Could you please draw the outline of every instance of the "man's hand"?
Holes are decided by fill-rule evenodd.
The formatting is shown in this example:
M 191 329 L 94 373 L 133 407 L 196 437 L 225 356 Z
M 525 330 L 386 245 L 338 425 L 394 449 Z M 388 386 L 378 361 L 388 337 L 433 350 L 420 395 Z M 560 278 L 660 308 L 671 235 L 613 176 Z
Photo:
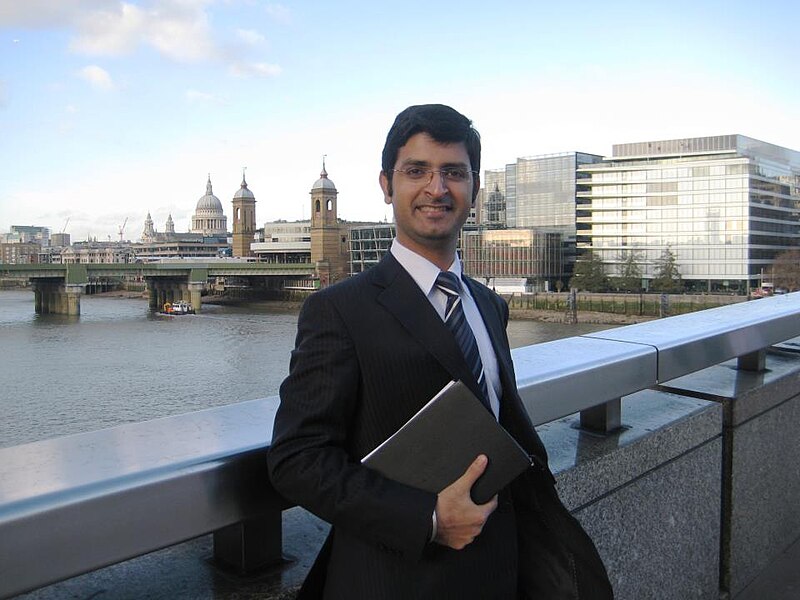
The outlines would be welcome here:
M 437 531 L 435 541 L 440 544 L 460 551 L 469 544 L 480 534 L 485 523 L 489 516 L 497 507 L 497 495 L 484 505 L 478 505 L 473 502 L 470 496 L 470 491 L 474 483 L 482 475 L 489 461 L 485 455 L 479 455 L 459 479 L 443 490 L 438 495 L 436 507 Z

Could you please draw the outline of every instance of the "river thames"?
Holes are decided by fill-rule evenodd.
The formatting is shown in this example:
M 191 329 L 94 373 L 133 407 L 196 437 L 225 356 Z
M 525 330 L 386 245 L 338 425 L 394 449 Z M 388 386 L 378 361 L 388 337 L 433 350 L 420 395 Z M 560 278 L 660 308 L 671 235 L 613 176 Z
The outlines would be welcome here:
M 4 447 L 274 395 L 288 371 L 289 357 L 296 331 L 297 309 L 265 303 L 236 306 L 203 305 L 201 315 L 168 318 L 150 313 L 147 300 L 100 296 L 82 296 L 80 317 L 35 314 L 32 291 L 0 291 L 0 447 Z M 569 325 L 522 320 L 510 322 L 508 330 L 512 348 L 609 328 L 609 325 L 583 324 Z

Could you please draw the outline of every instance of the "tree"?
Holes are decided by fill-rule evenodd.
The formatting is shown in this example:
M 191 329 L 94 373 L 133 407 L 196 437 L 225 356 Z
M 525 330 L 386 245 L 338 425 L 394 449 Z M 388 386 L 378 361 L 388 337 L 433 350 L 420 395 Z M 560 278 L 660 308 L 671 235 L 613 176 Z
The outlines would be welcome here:
M 775 288 L 782 288 L 791 291 L 800 290 L 800 249 L 793 249 L 782 253 L 777 256 L 771 268 L 773 280 L 773 284 Z
M 683 288 L 682 278 L 677 265 L 676 258 L 670 247 L 667 247 L 662 253 L 661 257 L 657 260 L 654 266 L 654 277 L 649 288 L 654 292 L 673 293 L 681 292 Z
M 622 265 L 621 276 L 614 281 L 617 289 L 629 292 L 640 292 L 642 284 L 642 270 L 640 266 L 640 257 L 637 251 L 631 251 L 621 258 Z
M 610 283 L 602 259 L 591 251 L 587 251 L 586 253 L 577 259 L 572 279 L 570 281 L 570 288 L 574 288 L 594 292 L 603 292 L 609 289 Z

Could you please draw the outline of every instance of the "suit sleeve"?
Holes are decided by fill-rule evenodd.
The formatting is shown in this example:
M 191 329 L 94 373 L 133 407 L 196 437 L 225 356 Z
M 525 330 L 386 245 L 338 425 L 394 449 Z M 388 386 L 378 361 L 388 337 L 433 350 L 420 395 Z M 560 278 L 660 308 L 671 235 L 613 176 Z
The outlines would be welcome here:
M 437 495 L 390 480 L 360 464 L 360 458 L 348 455 L 347 442 L 358 410 L 360 379 L 360 369 L 356 351 L 343 319 L 326 293 L 315 293 L 305 302 L 299 318 L 296 346 L 291 357 L 289 375 L 280 388 L 281 403 L 275 419 L 273 441 L 267 458 L 272 483 L 281 494 L 341 529 L 412 559 L 420 556 L 427 542 Z

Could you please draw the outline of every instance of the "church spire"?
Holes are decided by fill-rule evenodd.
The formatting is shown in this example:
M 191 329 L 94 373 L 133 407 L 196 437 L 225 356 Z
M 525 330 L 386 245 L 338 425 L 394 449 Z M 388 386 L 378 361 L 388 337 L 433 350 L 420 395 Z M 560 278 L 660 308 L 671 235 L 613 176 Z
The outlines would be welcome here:
M 246 167 L 243 167 L 243 176 L 241 186 L 241 188 L 246 189 L 248 188 L 245 178 Z
M 208 177 L 206 191 L 206 195 L 211 195 L 213 194 L 212 190 L 212 186 L 210 178 L 210 174 L 209 172 Z
M 323 155 L 322 162 L 322 170 L 320 174 L 321 179 L 322 178 L 327 178 L 328 176 L 325 165 L 325 159 L 327 155 Z

